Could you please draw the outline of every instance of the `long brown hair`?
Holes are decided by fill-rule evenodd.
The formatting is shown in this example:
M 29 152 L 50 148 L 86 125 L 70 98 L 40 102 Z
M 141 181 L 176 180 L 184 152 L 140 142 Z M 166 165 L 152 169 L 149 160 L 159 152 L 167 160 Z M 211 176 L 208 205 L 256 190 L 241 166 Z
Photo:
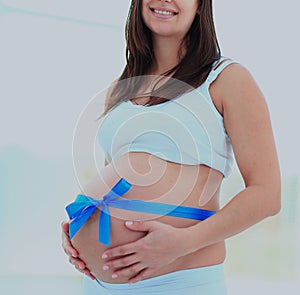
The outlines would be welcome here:
M 162 76 L 167 76 L 171 75 L 172 79 L 161 87 L 152 90 L 147 106 L 155 105 L 177 97 L 190 90 L 191 86 L 197 88 L 205 81 L 211 69 L 213 63 L 221 57 L 221 51 L 218 43 L 213 20 L 213 9 L 212 0 L 198 0 L 198 11 L 192 24 L 181 44 L 181 48 L 185 47 L 186 51 L 185 56 L 181 56 L 180 61 L 175 67 L 162 74 Z M 136 92 L 143 81 L 143 77 L 149 69 L 154 55 L 153 50 L 151 32 L 144 22 L 142 16 L 142 4 L 143 0 L 132 0 L 130 7 L 125 29 L 126 43 L 126 65 L 118 81 L 129 79 L 124 88 L 124 83 L 116 83 L 107 101 L 106 108 L 100 118 L 105 115 L 108 111 L 121 102 L 135 97 Z M 172 84 L 176 79 L 185 83 L 179 85 L 187 83 L 190 87 L 182 87 L 179 89 Z M 178 54 L 181 55 L 181 49 Z

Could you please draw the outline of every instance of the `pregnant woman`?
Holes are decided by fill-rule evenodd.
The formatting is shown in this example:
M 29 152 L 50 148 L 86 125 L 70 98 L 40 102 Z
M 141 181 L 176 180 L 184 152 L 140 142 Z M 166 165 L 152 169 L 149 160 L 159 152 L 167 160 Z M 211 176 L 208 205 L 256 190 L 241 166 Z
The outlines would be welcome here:
M 126 28 L 127 52 L 127 63 L 120 77 L 110 88 L 106 97 L 105 111 L 101 116 L 98 138 L 106 156 L 105 166 L 95 178 L 86 185 L 75 201 L 66 208 L 72 222 L 63 223 L 63 248 L 70 258 L 70 262 L 85 274 L 83 289 L 83 294 L 203 294 L 226 295 L 223 268 L 226 253 L 224 240 L 246 229 L 265 218 L 280 212 L 280 173 L 268 110 L 264 97 L 247 69 L 236 62 L 221 55 L 213 23 L 212 0 L 132 0 Z M 222 180 L 230 174 L 234 157 L 246 186 L 222 209 L 219 205 L 219 196 Z

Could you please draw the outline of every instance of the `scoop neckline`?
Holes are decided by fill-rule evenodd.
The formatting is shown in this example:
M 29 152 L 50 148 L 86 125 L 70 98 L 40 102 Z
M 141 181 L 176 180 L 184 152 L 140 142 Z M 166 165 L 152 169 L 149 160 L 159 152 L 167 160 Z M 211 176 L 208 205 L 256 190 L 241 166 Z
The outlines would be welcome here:
M 184 98 L 187 93 L 183 93 L 183 94 L 175 98 L 169 100 L 162 103 L 161 103 L 154 105 L 147 106 L 142 104 L 136 104 L 132 103 L 130 99 L 126 100 L 125 103 L 126 103 L 133 107 L 140 108 L 147 108 L 158 107 L 162 107 L 168 105 L 170 103 L 175 101 L 175 102 L 183 98 Z M 197 90 L 199 89 L 195 89 L 193 91 Z M 190 93 L 189 91 L 188 93 Z

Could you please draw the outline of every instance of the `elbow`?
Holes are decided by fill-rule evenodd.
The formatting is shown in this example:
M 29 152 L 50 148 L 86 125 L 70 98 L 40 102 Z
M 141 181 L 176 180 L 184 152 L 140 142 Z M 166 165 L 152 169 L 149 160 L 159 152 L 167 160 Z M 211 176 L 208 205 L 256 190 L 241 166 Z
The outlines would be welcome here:
M 273 191 L 271 197 L 271 201 L 269 203 L 269 216 L 274 216 L 280 213 L 281 209 L 281 188 L 279 187 L 280 188 L 275 191 Z
M 281 209 L 281 204 L 277 204 L 277 205 L 272 207 L 269 214 L 270 218 L 272 216 L 274 216 L 280 213 Z
M 280 213 L 281 209 L 281 198 L 282 200 L 281 193 L 281 177 L 280 172 L 278 169 L 277 175 L 270 188 L 270 192 L 271 192 L 270 196 L 271 200 L 271 209 L 270 216 L 274 216 Z

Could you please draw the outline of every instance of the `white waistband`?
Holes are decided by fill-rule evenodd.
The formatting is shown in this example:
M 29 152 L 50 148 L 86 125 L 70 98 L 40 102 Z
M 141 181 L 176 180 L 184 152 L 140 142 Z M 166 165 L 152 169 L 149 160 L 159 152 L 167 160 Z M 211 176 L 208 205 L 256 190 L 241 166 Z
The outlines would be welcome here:
M 143 290 L 148 289 L 152 291 L 159 290 L 161 293 L 165 287 L 167 291 L 171 288 L 182 289 L 204 285 L 221 281 L 224 281 L 224 266 L 222 262 L 221 264 L 197 268 L 181 270 L 148 279 L 138 282 L 134 284 L 130 284 L 126 283 L 118 284 L 109 283 L 97 280 L 98 284 L 108 290 L 113 291 L 122 290 L 123 292 L 128 291 L 137 291 L 143 289 Z

